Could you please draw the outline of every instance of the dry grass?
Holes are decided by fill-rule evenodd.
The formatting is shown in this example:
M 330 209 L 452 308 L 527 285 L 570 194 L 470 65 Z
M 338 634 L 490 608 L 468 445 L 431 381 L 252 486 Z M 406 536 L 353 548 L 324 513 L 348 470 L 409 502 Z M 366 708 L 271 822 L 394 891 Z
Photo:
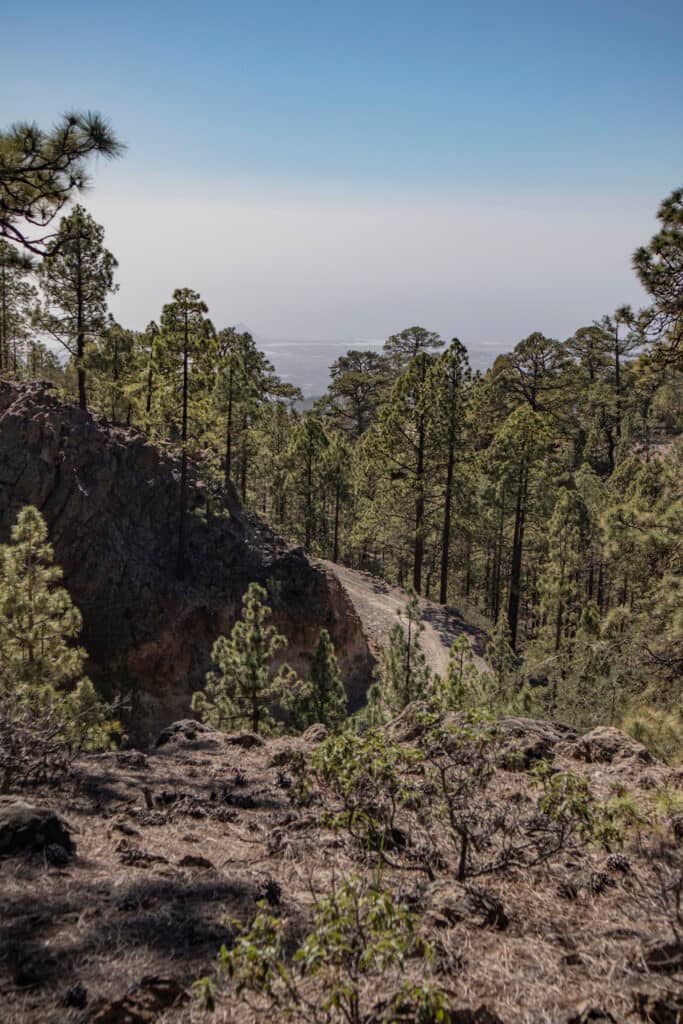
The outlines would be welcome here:
M 4 1024 L 68 1024 L 86 1020 L 96 1002 L 117 998 L 146 974 L 174 977 L 184 985 L 211 970 L 219 946 L 234 936 L 233 918 L 249 923 L 269 882 L 277 882 L 282 899 L 274 911 L 287 919 L 293 937 L 304 933 L 315 894 L 328 890 L 334 879 L 369 870 L 363 854 L 347 839 L 320 825 L 320 809 L 293 809 L 288 798 L 286 750 L 306 748 L 302 740 L 277 740 L 249 750 L 210 738 L 184 746 L 168 745 L 149 755 L 145 767 L 133 768 L 115 754 L 81 760 L 76 777 L 65 786 L 32 794 L 62 811 L 76 833 L 77 858 L 64 870 L 40 861 L 5 860 L 0 865 L 0 1018 Z M 507 1024 L 538 1024 L 571 1020 L 573 1008 L 583 1001 L 623 1022 L 633 1013 L 635 993 L 680 990 L 683 978 L 643 972 L 640 954 L 647 943 L 672 937 L 664 910 L 645 896 L 656 883 L 645 851 L 633 844 L 625 851 L 631 871 L 610 870 L 605 851 L 573 845 L 547 864 L 474 881 L 502 903 L 510 924 L 503 930 L 485 926 L 475 913 L 451 922 L 440 911 L 444 893 L 464 893 L 448 871 L 438 871 L 434 883 L 415 873 L 384 870 L 383 882 L 423 914 L 423 926 L 439 953 L 432 968 L 435 981 L 452 993 L 455 1006 L 487 1005 Z M 191 1003 L 157 1018 L 168 1023 L 257 1021 L 256 1014 L 226 991 L 212 1019 Z M 575 765 L 606 793 L 619 786 L 619 768 Z M 89 991 L 86 1012 L 61 1005 L 65 992 L 79 981 Z M 528 786 L 524 775 L 501 771 L 500 791 Z M 592 872 L 604 872 L 610 882 L 600 893 L 591 889 Z M 387 995 L 392 981 L 372 979 L 373 999 Z M 205 857 L 213 867 L 181 866 L 185 856 Z M 424 964 L 415 961 L 407 969 L 423 981 Z M 635 783 L 632 765 L 623 767 L 631 789 Z

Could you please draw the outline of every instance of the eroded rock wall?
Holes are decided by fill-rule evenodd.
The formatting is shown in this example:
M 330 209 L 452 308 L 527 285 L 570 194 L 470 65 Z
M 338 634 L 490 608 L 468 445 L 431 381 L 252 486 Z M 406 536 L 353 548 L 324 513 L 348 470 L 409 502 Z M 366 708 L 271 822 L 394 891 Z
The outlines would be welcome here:
M 92 675 L 104 690 L 131 683 L 139 692 L 146 725 L 156 728 L 187 712 L 190 696 L 209 668 L 211 646 L 218 633 L 228 631 L 240 611 L 241 596 L 252 579 L 268 587 L 276 624 L 289 639 L 286 661 L 304 672 L 321 627 L 328 628 L 335 643 L 352 707 L 361 703 L 369 681 L 373 662 L 359 620 L 344 590 L 332 575 L 310 563 L 301 550 L 292 549 L 254 517 L 243 513 L 234 494 L 229 497 L 229 514 L 211 508 L 198 467 L 191 467 L 191 511 L 188 529 L 186 577 L 181 583 L 174 577 L 179 497 L 179 460 L 173 451 L 150 444 L 142 433 L 99 422 L 88 413 L 58 401 L 49 385 L 0 382 L 0 542 L 6 541 L 18 510 L 27 503 L 38 507 L 46 519 L 57 559 L 64 569 L 64 582 L 83 615 L 82 642 L 90 654 Z

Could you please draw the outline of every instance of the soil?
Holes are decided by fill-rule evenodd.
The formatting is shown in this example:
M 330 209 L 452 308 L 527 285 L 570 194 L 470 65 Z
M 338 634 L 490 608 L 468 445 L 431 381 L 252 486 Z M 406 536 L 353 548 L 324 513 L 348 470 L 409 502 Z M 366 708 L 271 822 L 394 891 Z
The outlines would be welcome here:
M 230 737 L 182 725 L 158 748 L 84 757 L 68 782 L 23 793 L 22 799 L 54 807 L 68 821 L 77 852 L 60 865 L 44 855 L 24 855 L 0 859 L 0 1019 L 3 1024 L 199 1024 L 238 1024 L 275 1019 L 272 1012 L 254 1013 L 228 988 L 220 991 L 215 1015 L 207 1017 L 192 998 L 192 981 L 212 971 L 221 944 L 234 941 L 237 921 L 250 923 L 262 898 L 287 922 L 288 935 L 300 938 L 310 924 L 315 899 L 348 874 L 373 875 L 367 852 L 326 822 L 324 805 L 300 807 L 291 801 L 294 756 L 309 756 L 325 730 L 314 726 L 307 736 L 260 741 L 245 733 Z M 423 982 L 425 973 L 449 992 L 460 1021 L 501 1021 L 505 1024 L 546 1024 L 591 1021 L 681 1020 L 675 1016 L 648 1016 L 633 1007 L 673 1006 L 683 984 L 683 961 L 657 896 L 657 881 L 646 851 L 632 839 L 618 857 L 599 847 L 573 841 L 549 862 L 457 883 L 451 861 L 434 865 L 434 879 L 414 870 L 384 870 L 381 882 L 420 914 L 420 926 L 439 954 L 431 967 L 412 960 L 404 965 L 408 977 Z M 632 741 L 624 737 L 623 757 L 615 756 L 616 730 L 590 743 L 591 761 L 586 761 L 585 746 L 564 731 L 547 727 L 544 755 L 584 776 L 602 797 L 628 790 L 650 801 L 662 785 L 683 791 L 683 776 L 652 760 L 644 763 Z M 527 773 L 501 768 L 493 784 L 501 806 L 536 798 Z M 369 977 L 365 995 L 373 1005 L 389 995 L 392 978 Z M 525 719 L 510 720 L 515 743 L 524 741 Z M 529 723 L 529 740 L 533 740 L 541 724 Z M 666 954 L 666 970 L 658 968 L 659 950 Z

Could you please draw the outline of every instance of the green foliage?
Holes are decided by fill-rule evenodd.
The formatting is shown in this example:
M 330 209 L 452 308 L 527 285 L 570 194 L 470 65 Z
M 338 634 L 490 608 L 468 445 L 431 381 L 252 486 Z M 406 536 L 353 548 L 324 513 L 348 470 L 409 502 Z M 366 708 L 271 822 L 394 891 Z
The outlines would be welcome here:
M 432 689 L 433 697 L 444 710 L 461 710 L 484 709 L 490 705 L 489 679 L 477 669 L 469 641 L 464 634 L 460 634 L 450 646 L 447 670 L 445 678 L 435 677 Z
M 683 761 L 683 710 L 680 706 L 671 710 L 647 704 L 640 704 L 627 713 L 621 724 L 623 729 L 636 740 L 646 746 L 655 756 L 674 763 Z
M 511 638 L 507 616 L 500 615 L 495 628 L 486 646 L 486 658 L 493 675 L 493 687 L 495 691 L 496 706 L 502 708 L 510 706 L 514 694 L 516 659 L 511 644 Z
M 38 317 L 41 328 L 64 347 L 72 358 L 78 378 L 78 399 L 81 409 L 87 406 L 85 357 L 87 345 L 95 340 L 106 324 L 107 296 L 116 291 L 114 272 L 118 265 L 116 259 L 104 246 L 104 228 L 93 219 L 82 206 L 77 205 L 68 216 L 62 219 L 55 239 L 49 246 L 40 268 L 40 279 L 44 302 Z
M 401 808 L 419 799 L 418 781 L 413 772 L 423 759 L 419 751 L 394 743 L 382 730 L 370 730 L 361 734 L 348 730 L 336 736 L 330 737 L 315 750 L 311 764 L 312 775 L 325 798 L 324 802 L 331 822 L 335 827 L 345 829 L 361 848 L 375 851 L 386 862 L 387 851 L 394 847 L 397 835 L 397 819 Z
M 315 723 L 321 723 L 331 729 L 337 729 L 346 719 L 348 701 L 330 635 L 326 629 L 321 629 L 313 656 L 308 678 L 293 689 L 290 704 L 295 723 L 302 730 Z
M 543 790 L 537 801 L 503 798 L 492 782 L 502 763 L 513 769 L 503 743 L 504 735 L 490 718 L 477 711 L 444 712 L 443 706 L 430 701 L 411 706 L 411 716 L 403 715 L 400 722 L 414 739 L 414 746 L 396 742 L 383 730 L 369 730 L 360 734 L 348 730 L 321 743 L 308 762 L 299 764 L 296 771 L 300 784 L 294 788 L 302 803 L 323 805 L 328 823 L 349 836 L 358 856 L 396 869 L 422 872 L 432 879 L 436 870 L 446 870 L 459 880 L 531 866 L 553 857 L 577 839 L 611 848 L 619 847 L 635 822 L 618 802 L 597 803 L 584 780 L 569 773 L 556 773 L 546 764 L 538 765 L 530 775 Z
M 0 785 L 6 789 L 14 782 L 52 774 L 63 769 L 80 750 L 108 744 L 106 720 L 111 711 L 100 702 L 89 679 L 82 675 L 86 652 L 71 643 L 81 631 L 81 618 L 66 590 L 58 585 L 62 575 L 60 568 L 53 564 L 53 552 L 47 538 L 47 528 L 38 510 L 27 505 L 20 513 L 12 530 L 11 543 L 0 548 L 0 773 Z
M 531 777 L 541 784 L 542 792 L 538 803 L 539 809 L 558 830 L 563 837 L 575 833 L 585 841 L 594 843 L 607 849 L 620 848 L 623 844 L 627 830 L 635 825 L 638 820 L 637 813 L 629 801 L 613 800 L 601 804 L 595 800 L 587 780 L 572 773 L 553 771 L 548 762 L 539 762 L 531 772 Z
M 267 591 L 257 583 L 251 583 L 243 597 L 242 618 L 235 623 L 229 636 L 219 636 L 212 649 L 212 659 L 218 670 L 207 674 L 206 688 L 193 694 L 192 706 L 202 721 L 222 730 L 249 727 L 255 734 L 273 727 L 272 711 L 277 703 L 283 703 L 289 690 L 296 684 L 296 678 L 287 665 L 282 666 L 274 676 L 271 671 L 273 660 L 278 651 L 287 646 L 286 638 L 272 625 L 266 624 L 272 610 L 265 603 Z
M 34 269 L 32 260 L 0 237 L 0 372 L 11 373 L 18 375 L 32 348 L 30 327 L 33 312 L 37 302 L 37 290 L 30 280 L 30 276 Z
M 564 343 L 535 331 L 497 358 L 489 372 L 470 374 L 465 347 L 455 337 L 446 349 L 437 333 L 413 326 L 388 337 L 382 353 L 351 349 L 331 366 L 331 385 L 312 410 L 300 409 L 301 392 L 281 380 L 248 333 L 229 327 L 215 332 L 198 294 L 177 288 L 159 321 L 141 335 L 107 320 L 106 300 L 113 287 L 114 260 L 104 247 L 102 229 L 78 206 L 63 220 L 54 242 L 38 239 L 36 249 L 47 254 L 38 276 L 45 290 L 41 319 L 31 322 L 36 300 L 32 262 L 6 241 L 0 244 L 0 370 L 4 374 L 53 380 L 69 394 L 78 386 L 79 400 L 97 412 L 182 447 L 176 573 L 190 572 L 192 480 L 202 480 L 202 516 L 232 510 L 236 488 L 245 506 L 258 512 L 291 542 L 404 586 L 411 579 L 417 594 L 455 604 L 471 623 L 482 616 L 491 673 L 474 674 L 465 649 L 454 649 L 449 678 L 433 681 L 413 650 L 412 623 L 396 627 L 387 648 L 366 720 L 385 723 L 411 701 L 427 697 L 451 708 L 461 705 L 560 718 L 583 729 L 601 722 L 623 725 L 668 759 L 680 757 L 677 711 L 683 699 L 682 418 L 681 190 L 677 189 L 660 205 L 658 233 L 634 255 L 634 265 L 653 305 L 637 314 L 627 306 L 578 329 Z M 0 135 L 0 178 L 16 179 L 20 149 L 22 186 L 12 193 L 34 222 L 46 224 L 79 183 L 88 153 L 117 151 L 117 142 L 99 118 L 73 114 L 51 133 L 25 124 Z M 63 368 L 35 332 L 39 326 L 65 344 L 71 356 Z M 0 231 L 8 239 L 19 223 L 8 197 Z M 75 311 L 79 288 L 86 302 Z M 39 181 L 36 161 L 46 162 Z
M 286 922 L 271 915 L 263 903 L 249 929 L 243 929 L 232 948 L 221 947 L 218 976 L 227 976 L 236 994 L 256 993 L 267 997 L 270 1008 L 289 1019 L 318 1023 L 344 1020 L 348 1024 L 362 1024 L 372 1007 L 373 989 L 366 984 L 368 979 L 387 975 L 396 978 L 396 991 L 379 1020 L 392 1021 L 396 1006 L 409 1000 L 419 1013 L 415 1020 L 448 1020 L 446 994 L 428 985 L 399 984 L 406 960 L 418 958 L 429 963 L 433 951 L 418 933 L 416 916 L 397 903 L 389 891 L 367 884 L 356 876 L 335 885 L 329 894 L 316 898 L 312 928 L 288 960 L 287 951 Z M 206 1006 L 215 1004 L 215 991 L 206 978 L 199 983 L 199 995 Z M 317 978 L 322 997 L 312 999 L 304 981 L 309 978 Z
M 425 696 L 432 676 L 419 640 L 424 630 L 419 601 L 415 592 L 409 590 L 409 599 L 403 611 L 398 613 L 406 622 L 405 628 L 401 621 L 395 625 L 390 632 L 388 645 L 382 652 L 378 679 L 368 694 L 370 721 L 380 722 L 398 713 L 410 703 Z
M 49 130 L 41 129 L 35 123 L 17 122 L 0 134 L 0 236 L 43 256 L 53 237 L 45 234 L 45 229 L 65 205 L 89 183 L 85 164 L 89 157 L 99 155 L 110 158 L 121 154 L 123 147 L 107 123 L 96 113 L 72 112 L 64 115 L 59 123 Z

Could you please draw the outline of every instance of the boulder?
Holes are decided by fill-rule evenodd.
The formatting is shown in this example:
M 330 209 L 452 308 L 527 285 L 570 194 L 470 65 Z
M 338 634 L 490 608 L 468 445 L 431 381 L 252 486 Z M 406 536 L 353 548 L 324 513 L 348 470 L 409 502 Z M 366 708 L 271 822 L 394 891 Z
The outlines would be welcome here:
M 199 721 L 191 719 L 182 719 L 169 724 L 157 737 L 155 744 L 157 748 L 173 743 L 177 745 L 195 744 L 198 740 L 216 739 L 212 735 L 215 731 Z
M 327 738 L 329 733 L 327 727 L 321 723 L 316 723 L 309 726 L 302 734 L 302 738 L 307 744 L 316 745 L 322 742 Z
M 57 814 L 48 807 L 35 805 L 13 797 L 0 797 L 0 856 L 7 856 L 37 853 L 52 850 L 51 862 L 57 860 L 54 848 L 60 849 L 59 860 L 64 863 L 63 855 L 70 856 L 75 852 L 75 847 L 68 824 Z
M 645 746 L 615 727 L 609 726 L 600 726 L 593 729 L 567 744 L 562 752 L 574 759 L 597 764 L 610 764 L 630 761 L 645 765 L 654 763 L 655 759 Z
M 574 740 L 578 735 L 575 730 L 564 724 L 519 717 L 507 717 L 499 721 L 499 727 L 503 734 L 501 761 L 502 766 L 514 769 L 527 769 L 536 762 L 543 760 L 552 760 L 556 747 L 569 740 Z
M 683 987 L 677 992 L 660 993 L 656 994 L 639 992 L 634 994 L 634 999 L 636 1010 L 641 1018 L 649 1024 L 683 1024 Z

